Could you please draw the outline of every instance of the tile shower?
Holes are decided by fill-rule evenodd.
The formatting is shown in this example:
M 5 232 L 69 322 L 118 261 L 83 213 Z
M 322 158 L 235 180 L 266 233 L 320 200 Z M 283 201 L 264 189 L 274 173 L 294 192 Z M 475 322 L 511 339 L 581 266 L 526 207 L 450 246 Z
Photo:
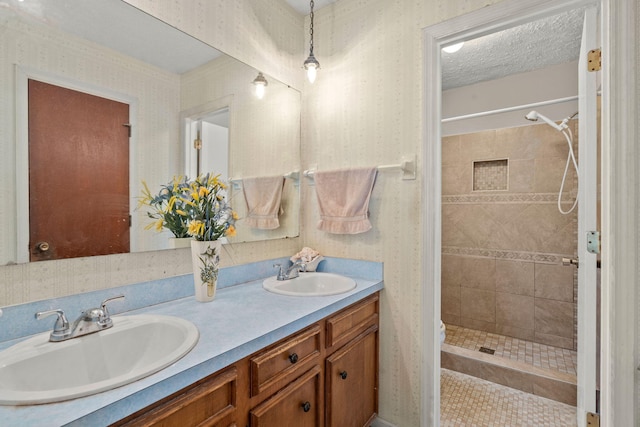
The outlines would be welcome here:
M 577 343 L 577 268 L 562 266 L 562 258 L 576 258 L 577 236 L 577 214 L 561 215 L 556 206 L 567 154 L 567 146 L 563 135 L 547 125 L 536 125 L 491 130 L 444 137 L 442 141 L 442 248 L 441 317 L 451 332 L 444 343 L 458 347 L 443 346 L 443 366 L 480 377 L 554 399 L 553 390 L 564 389 L 557 399 L 570 404 L 575 398 L 575 362 Z M 564 188 L 563 209 L 569 209 L 577 191 L 577 176 L 570 171 Z M 499 343 L 495 356 L 475 356 L 481 346 L 491 347 L 490 342 Z M 509 355 L 511 346 L 522 348 L 523 357 Z M 570 124 L 577 146 L 577 120 L 572 120 Z M 554 383 L 541 384 L 551 377 Z
M 568 215 L 561 215 L 557 209 L 557 193 L 564 169 L 567 146 L 563 136 L 548 125 L 535 125 L 501 129 L 445 137 L 442 141 L 442 291 L 441 310 L 444 323 L 513 337 L 568 349 L 576 350 L 576 268 L 562 266 L 562 257 L 575 258 L 577 242 L 577 216 L 575 211 Z M 577 186 L 577 178 L 574 173 L 569 175 L 562 201 L 573 202 Z M 571 123 L 573 133 L 577 135 L 577 123 L 574 119 Z

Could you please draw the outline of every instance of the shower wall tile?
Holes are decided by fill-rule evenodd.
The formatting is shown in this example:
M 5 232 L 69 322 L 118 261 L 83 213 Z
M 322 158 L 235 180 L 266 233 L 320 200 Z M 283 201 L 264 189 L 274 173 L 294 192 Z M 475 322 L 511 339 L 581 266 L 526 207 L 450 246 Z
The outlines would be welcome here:
M 459 135 L 460 145 L 460 157 L 463 162 L 471 163 L 472 161 L 485 160 L 491 160 L 496 158 L 496 149 L 497 145 L 495 141 L 496 130 L 491 130 L 469 134 Z
M 534 191 L 535 173 L 534 167 L 536 162 L 532 159 L 513 159 L 509 158 L 509 184 L 508 189 L 510 192 L 521 193 L 530 193 Z
M 445 325 L 455 325 L 462 326 L 461 320 L 461 316 L 451 314 L 442 312 L 441 315 L 441 319 Z
M 453 136 L 442 137 L 441 155 L 442 157 L 442 165 L 444 166 L 454 164 L 454 165 L 459 163 L 460 153 L 460 135 L 455 135 Z
M 491 333 L 496 333 L 496 326 L 495 322 L 489 322 L 463 316 L 467 314 L 463 310 L 463 315 L 460 319 L 459 326 L 476 330 L 485 331 Z
M 534 320 L 534 298 L 531 296 L 526 296 L 497 292 L 496 295 L 496 323 L 499 325 L 524 329 L 529 329 L 533 330 Z
M 574 266 L 569 267 L 558 264 L 541 264 L 539 263 L 535 265 L 535 297 L 570 302 L 574 302 Z
M 496 263 L 495 259 L 489 258 L 482 258 L 464 257 L 462 260 L 462 273 L 461 286 L 468 288 L 473 288 L 486 290 L 494 292 L 495 290 L 496 274 Z
M 568 349 L 577 349 L 576 342 L 573 338 L 568 338 L 550 334 L 546 334 L 535 331 L 534 340 L 539 343 L 551 346 Z
M 478 320 L 484 322 L 494 323 L 496 320 L 496 312 L 495 308 L 496 298 L 496 292 L 462 287 L 461 290 L 461 315 L 466 318 Z
M 496 260 L 496 291 L 499 292 L 530 296 L 534 296 L 534 263 L 530 262 L 506 260 Z
M 535 328 L 537 333 L 557 336 L 566 338 L 573 339 L 573 318 L 575 305 L 571 303 L 540 298 L 535 298 Z
M 566 163 L 566 154 L 564 158 L 560 157 L 544 157 L 536 158 L 534 164 L 534 174 L 535 172 L 534 189 L 535 192 L 559 192 Z M 570 169 L 563 190 L 569 192 L 574 189 L 575 172 Z
M 457 286 L 459 288 L 461 283 L 462 277 L 462 257 L 458 256 L 450 255 L 442 255 L 441 267 L 442 271 L 441 276 L 442 277 L 441 284 L 442 288 L 453 287 Z
M 442 194 L 449 195 L 465 193 L 471 191 L 472 185 L 472 164 L 468 164 L 451 164 L 442 166 L 442 173 L 452 178 L 442 182 Z
M 535 331 L 532 329 L 534 328 L 528 329 L 519 328 L 500 324 L 496 324 L 495 331 L 498 334 L 525 340 L 534 341 L 535 339 Z
M 461 314 L 461 286 L 455 287 L 443 287 L 441 293 L 441 313 L 453 315 L 459 317 Z

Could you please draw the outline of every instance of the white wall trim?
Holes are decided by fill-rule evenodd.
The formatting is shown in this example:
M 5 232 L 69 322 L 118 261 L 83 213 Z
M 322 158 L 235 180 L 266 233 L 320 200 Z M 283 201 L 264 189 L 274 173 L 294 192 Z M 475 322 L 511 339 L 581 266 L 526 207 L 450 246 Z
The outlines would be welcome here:
M 638 121 L 639 116 L 637 69 L 638 53 L 636 29 L 638 24 L 638 1 L 602 0 L 603 28 L 603 103 L 602 124 L 603 128 L 602 151 L 602 232 L 603 236 L 602 267 L 602 360 L 601 425 L 609 427 L 618 426 L 636 426 L 640 422 L 639 393 L 634 383 L 638 383 L 638 333 L 639 323 L 637 286 L 640 279 L 639 263 L 640 251 L 638 244 L 640 240 L 638 202 L 640 198 L 640 155 Z
M 137 158 L 137 132 L 138 102 L 136 98 L 94 85 L 33 68 L 15 65 L 16 90 L 15 94 L 16 112 L 16 216 L 17 220 L 16 229 L 17 236 L 16 263 L 29 263 L 29 215 L 24 213 L 29 212 L 29 170 L 28 117 L 28 80 L 32 79 L 119 102 L 129 104 L 129 122 L 132 126 L 132 135 L 129 141 L 129 178 L 130 200 L 137 196 L 131 193 L 132 189 L 137 188 L 138 179 L 135 164 L 132 160 Z M 139 230 L 137 215 L 132 214 L 136 206 L 132 203 L 129 208 L 132 220 L 130 230 Z M 138 239 L 130 238 L 130 252 L 138 252 Z
M 591 0 L 507 0 L 423 29 L 424 55 L 425 59 L 424 90 L 424 127 L 422 156 L 423 160 L 422 170 L 423 176 L 422 205 L 423 243 L 424 253 L 422 275 L 423 281 L 422 322 L 423 326 L 422 397 L 421 425 L 439 425 L 440 411 L 440 389 L 439 385 L 440 361 L 438 334 L 439 322 L 435 321 L 440 318 L 441 232 L 441 82 L 440 49 L 442 45 L 488 34 L 575 8 L 599 3 Z M 603 101 L 603 109 L 607 105 Z M 603 127 L 605 134 L 608 129 Z

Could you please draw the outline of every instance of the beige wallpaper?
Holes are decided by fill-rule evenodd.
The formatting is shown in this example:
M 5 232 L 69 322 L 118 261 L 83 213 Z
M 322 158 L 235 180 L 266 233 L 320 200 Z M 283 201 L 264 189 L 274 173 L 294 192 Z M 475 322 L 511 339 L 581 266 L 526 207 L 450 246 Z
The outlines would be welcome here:
M 303 91 L 303 168 L 316 164 L 320 171 L 353 166 L 372 166 L 398 163 L 402 156 L 418 155 L 418 171 L 421 167 L 422 119 L 425 114 L 422 107 L 422 28 L 491 3 L 490 1 L 444 0 L 433 1 L 339 0 L 315 14 L 315 54 L 321 65 L 316 82 L 312 85 L 306 84 Z M 421 298 L 422 291 L 420 201 L 422 179 L 403 181 L 398 172 L 389 171 L 378 174 L 370 205 L 370 218 L 374 228 L 365 234 L 350 236 L 331 235 L 315 229 L 318 218 L 313 182 L 303 181 L 303 233 L 306 244 L 328 254 L 380 261 L 384 262 L 385 289 L 381 301 L 380 417 L 398 426 L 419 426 L 422 402 L 420 391 L 422 353 Z

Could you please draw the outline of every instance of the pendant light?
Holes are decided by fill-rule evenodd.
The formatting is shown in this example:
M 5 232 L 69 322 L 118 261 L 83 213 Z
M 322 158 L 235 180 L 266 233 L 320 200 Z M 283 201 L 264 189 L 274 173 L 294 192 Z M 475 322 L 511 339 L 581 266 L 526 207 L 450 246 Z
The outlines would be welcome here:
M 310 83 L 314 82 L 316 78 L 317 71 L 320 67 L 319 63 L 315 57 L 313 52 L 314 42 L 314 1 L 312 0 L 310 2 L 310 50 L 308 58 L 304 62 L 304 67 L 307 72 L 307 76 Z
M 264 96 L 266 87 L 268 84 L 268 82 L 261 72 L 259 72 L 258 76 L 254 79 L 252 83 L 255 87 L 255 93 L 258 99 L 262 99 Z

